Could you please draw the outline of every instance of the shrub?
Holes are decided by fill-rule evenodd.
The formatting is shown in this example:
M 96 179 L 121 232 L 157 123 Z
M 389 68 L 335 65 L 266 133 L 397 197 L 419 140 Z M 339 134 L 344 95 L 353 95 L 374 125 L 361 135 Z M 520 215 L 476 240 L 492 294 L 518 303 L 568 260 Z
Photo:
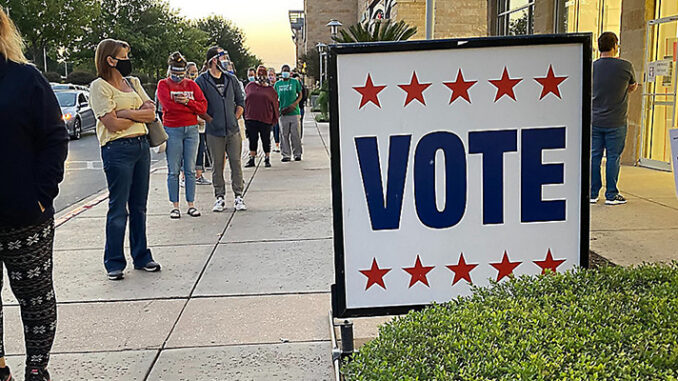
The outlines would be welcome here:
M 59 83 L 63 82 L 62 81 L 61 76 L 59 73 L 55 72 L 48 72 L 44 73 L 45 78 L 50 82 Z
M 342 367 L 347 380 L 390 380 L 394 379 L 421 380 L 677 380 L 678 374 L 678 264 L 668 265 L 644 265 L 636 268 L 604 267 L 599 270 L 583 270 L 547 276 L 517 278 L 491 288 L 475 289 L 472 296 L 458 299 L 443 305 L 435 305 L 418 312 L 412 312 L 381 327 L 379 337 L 366 345 Z
M 330 121 L 328 117 L 322 114 L 317 114 L 315 117 L 316 122 L 321 123 L 326 123 Z
M 69 83 L 79 85 L 84 85 L 86 86 L 96 79 L 96 75 L 88 72 L 82 71 L 75 71 L 69 74 L 66 81 Z

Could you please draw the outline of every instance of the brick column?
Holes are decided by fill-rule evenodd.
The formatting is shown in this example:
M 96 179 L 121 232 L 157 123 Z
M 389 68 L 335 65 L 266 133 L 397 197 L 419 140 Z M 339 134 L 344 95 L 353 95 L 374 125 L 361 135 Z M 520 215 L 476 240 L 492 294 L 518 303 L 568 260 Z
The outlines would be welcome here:
M 549 34 L 554 33 L 555 2 L 556 0 L 535 0 L 534 11 L 534 34 Z

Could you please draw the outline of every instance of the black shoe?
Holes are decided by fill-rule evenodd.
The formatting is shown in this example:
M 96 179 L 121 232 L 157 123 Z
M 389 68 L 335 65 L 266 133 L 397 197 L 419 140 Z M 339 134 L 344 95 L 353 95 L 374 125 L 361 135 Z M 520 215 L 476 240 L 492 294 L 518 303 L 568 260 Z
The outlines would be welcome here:
M 295 159 L 293 160 L 297 161 L 301 161 L 302 159 L 300 156 L 299 157 L 295 157 Z
M 124 274 L 122 270 L 117 270 L 113 271 L 109 271 L 107 275 L 109 280 L 121 280 L 124 278 Z
M 158 263 L 154 261 L 149 261 L 145 266 L 141 267 L 134 266 L 136 270 L 143 270 L 149 272 L 156 272 L 161 271 L 161 265 Z
M 283 162 L 289 162 L 292 160 L 288 157 L 285 157 L 280 160 Z
M 622 195 L 618 194 L 611 200 L 606 200 L 605 204 L 608 205 L 618 205 L 625 204 L 628 202 L 627 201 Z
M 37 368 L 27 368 L 26 373 L 25 380 L 28 381 L 51 381 L 51 379 L 49 373 L 46 369 L 42 368 L 43 369 Z
M 265 166 L 266 168 L 270 168 L 271 166 L 270 159 L 266 158 L 268 159 L 265 159 Z
M 250 158 L 247 163 L 246 163 L 244 167 L 248 168 L 256 166 L 255 165 L 255 161 L 254 157 L 250 157 Z
M 7 366 L 3 368 L 0 368 L 0 381 L 13 381 L 13 380 L 10 368 Z

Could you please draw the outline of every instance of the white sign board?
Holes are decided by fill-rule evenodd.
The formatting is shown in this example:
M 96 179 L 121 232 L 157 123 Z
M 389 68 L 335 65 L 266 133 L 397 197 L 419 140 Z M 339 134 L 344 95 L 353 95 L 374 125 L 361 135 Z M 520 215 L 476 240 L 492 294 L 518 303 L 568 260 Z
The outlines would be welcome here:
M 670 137 L 672 156 L 673 172 L 675 180 L 677 196 L 678 194 L 678 128 L 674 129 L 669 129 L 669 139 Z
M 563 37 L 502 38 L 386 44 L 333 47 L 331 57 L 333 199 L 335 222 L 335 258 L 337 279 L 333 291 L 334 315 L 340 317 L 392 314 L 470 294 L 472 285 L 488 286 L 491 280 L 506 281 L 508 277 L 566 271 L 588 262 L 588 194 L 590 110 L 590 36 L 572 35 Z

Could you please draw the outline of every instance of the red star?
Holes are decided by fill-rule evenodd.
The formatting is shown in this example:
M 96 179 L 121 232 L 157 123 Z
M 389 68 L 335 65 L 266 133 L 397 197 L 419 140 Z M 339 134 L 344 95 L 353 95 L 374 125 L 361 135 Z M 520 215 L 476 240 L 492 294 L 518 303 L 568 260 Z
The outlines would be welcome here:
M 558 97 L 562 99 L 559 89 L 559 85 L 568 78 L 567 76 L 557 77 L 554 74 L 553 69 L 551 64 L 546 77 L 542 77 L 534 78 L 537 82 L 541 84 L 543 88 L 541 93 L 540 100 L 550 93 L 552 93 Z
M 513 275 L 513 270 L 523 262 L 510 262 L 506 251 L 505 250 L 502 261 L 499 263 L 490 263 L 494 268 L 498 270 L 497 282 L 507 276 Z
M 383 278 L 391 269 L 387 269 L 385 268 L 381 269 L 379 268 L 375 258 L 373 258 L 372 267 L 368 270 L 360 270 L 360 272 L 368 278 L 367 283 L 365 290 L 368 290 L 372 285 L 377 284 L 384 289 L 386 289 Z
M 422 282 L 424 284 L 428 287 L 430 287 L 427 279 L 426 274 L 432 270 L 435 266 L 427 267 L 422 265 L 419 255 L 418 254 L 414 267 L 408 268 L 402 268 L 411 275 L 411 280 L 409 286 L 410 288 L 418 282 Z
M 523 80 L 518 78 L 514 79 L 510 78 L 506 67 L 505 66 L 501 79 L 497 80 L 489 80 L 489 82 L 497 88 L 497 92 L 495 98 L 495 102 L 501 98 L 502 96 L 507 95 L 515 101 L 516 100 L 513 88 L 520 82 Z
M 555 269 L 567 260 L 554 260 L 550 249 L 549 248 L 546 259 L 543 261 L 535 261 L 533 262 L 542 268 L 542 275 L 547 273 L 545 272 L 549 270 L 556 274 L 557 270 Z
M 362 95 L 361 103 L 359 108 L 362 109 L 366 104 L 370 102 L 374 103 L 377 107 L 381 108 L 379 100 L 377 95 L 387 86 L 375 86 L 372 81 L 370 73 L 368 74 L 365 86 L 361 87 L 352 87 Z
M 406 85 L 398 85 L 401 89 L 407 92 L 407 96 L 404 107 L 406 106 L 415 99 L 419 101 L 421 104 L 426 105 L 424 98 L 423 93 L 427 88 L 431 86 L 431 83 L 419 83 L 416 73 L 414 71 L 410 84 Z
M 460 257 L 457 265 L 451 265 L 445 266 L 455 273 L 455 276 L 452 285 L 456 284 L 459 280 L 464 279 L 471 284 L 470 271 L 479 265 L 477 264 L 467 264 L 462 253 Z
M 461 97 L 465 99 L 469 103 L 471 103 L 470 98 L 468 91 L 472 86 L 479 81 L 464 81 L 463 75 L 461 69 L 459 69 L 456 80 L 455 82 L 444 82 L 444 85 L 448 87 L 452 92 L 451 99 L 449 103 L 451 104 L 457 99 Z

